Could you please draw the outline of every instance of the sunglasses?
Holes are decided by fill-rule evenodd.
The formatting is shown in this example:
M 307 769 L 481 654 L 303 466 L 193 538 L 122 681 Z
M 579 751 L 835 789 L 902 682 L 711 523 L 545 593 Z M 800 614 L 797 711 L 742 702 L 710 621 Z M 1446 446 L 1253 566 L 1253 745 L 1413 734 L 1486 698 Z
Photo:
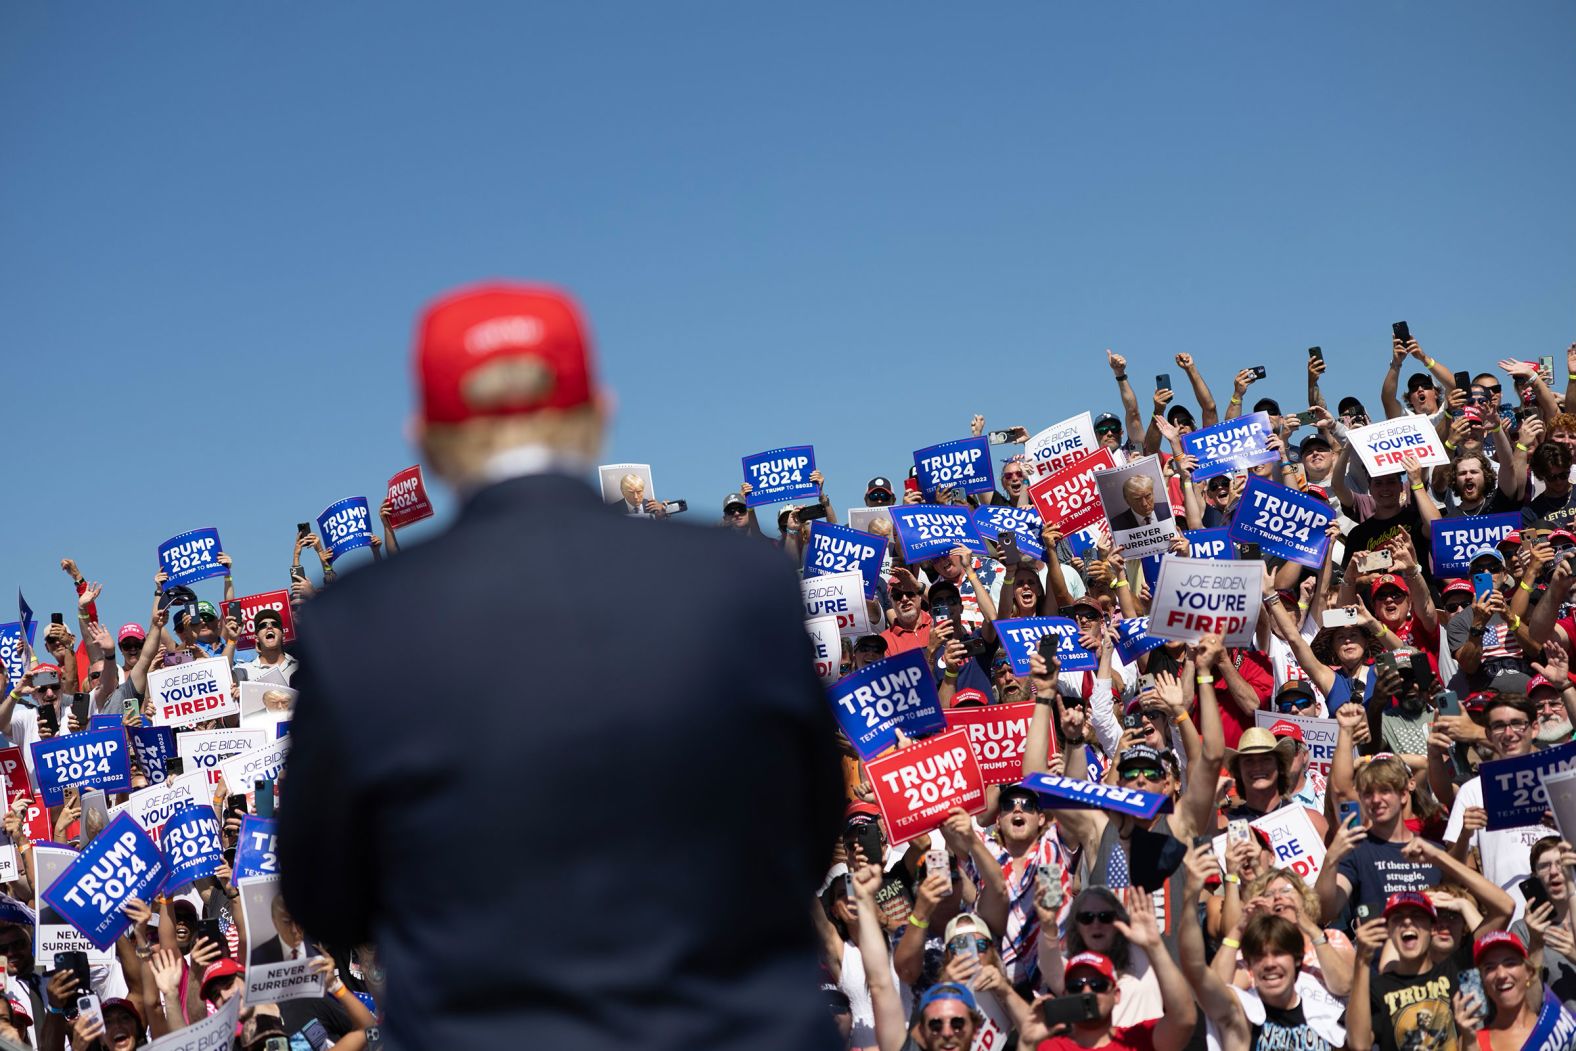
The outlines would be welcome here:
M 1298 698 L 1285 700 L 1278 702 L 1278 710 L 1283 713 L 1289 713 L 1297 711 L 1304 707 L 1311 706 L 1314 702 L 1312 698 Z
M 1117 912 L 1110 910 L 1100 911 L 1081 911 L 1076 914 L 1077 921 L 1082 924 L 1089 924 L 1097 922 L 1105 924 L 1112 924 L 1117 917 Z
M 1483 384 L 1475 385 L 1486 394 L 1492 395 L 1501 393 L 1502 387 L 1498 384 L 1491 385 Z
M 1094 428 L 1095 435 L 1106 434 L 1117 434 L 1121 432 L 1122 428 L 1118 425 L 1107 425 L 1098 426 Z
M 1148 767 L 1130 767 L 1120 771 L 1119 775 L 1122 780 L 1129 780 L 1142 779 L 1151 783 L 1159 783 L 1164 777 L 1164 772 L 1158 768 Z
M 954 1015 L 946 1018 L 926 1018 L 926 1025 L 929 1032 L 939 1034 L 950 1028 L 951 1032 L 958 1033 L 964 1031 L 969 1020 L 964 1016 Z
M 1066 988 L 1069 993 L 1077 993 L 1087 991 L 1098 993 L 1105 993 L 1111 988 L 1109 980 L 1102 976 L 1095 975 L 1070 979 L 1066 980 Z
M 1014 796 L 1009 799 L 1001 802 L 998 809 L 1005 814 L 1021 810 L 1025 812 L 1038 812 L 1040 808 L 1038 802 L 1022 796 Z
M 730 507 L 724 509 L 724 513 L 725 517 L 745 517 L 747 514 L 747 509 L 738 507 Z
M 1007 473 L 1003 472 L 1002 477 L 1003 481 L 1021 480 L 1026 477 L 1024 473 L 1020 472 Z
M 891 593 L 894 598 L 913 598 L 918 596 L 919 592 L 915 590 L 893 589 Z

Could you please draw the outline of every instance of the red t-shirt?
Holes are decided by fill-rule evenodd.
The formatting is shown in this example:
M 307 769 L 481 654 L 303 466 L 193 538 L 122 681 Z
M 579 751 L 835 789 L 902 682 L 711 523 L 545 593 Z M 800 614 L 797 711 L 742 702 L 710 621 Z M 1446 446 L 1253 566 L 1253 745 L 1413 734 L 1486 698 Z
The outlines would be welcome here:
M 1239 674 L 1254 690 L 1259 702 L 1258 708 L 1263 708 L 1274 691 L 1274 677 L 1268 655 L 1260 651 L 1248 649 L 1227 649 L 1226 659 L 1231 660 Z M 1221 718 L 1225 747 L 1234 749 L 1243 732 L 1255 725 L 1254 715 L 1243 712 L 1235 700 L 1230 696 L 1224 675 L 1217 675 L 1214 686 Z M 1197 726 L 1197 701 L 1195 697 L 1193 716 Z
M 891 657 L 911 650 L 924 648 L 928 643 L 932 618 L 929 613 L 921 611 L 913 628 L 909 629 L 896 624 L 880 633 L 882 638 L 886 640 L 888 648 L 886 656 Z
M 1132 1026 L 1114 1028 L 1108 1042 L 1094 1046 L 1101 1051 L 1154 1051 L 1154 1031 L 1160 1019 L 1151 1019 Z M 1055 1036 L 1037 1045 L 1037 1051 L 1087 1051 L 1084 1047 L 1068 1036 Z

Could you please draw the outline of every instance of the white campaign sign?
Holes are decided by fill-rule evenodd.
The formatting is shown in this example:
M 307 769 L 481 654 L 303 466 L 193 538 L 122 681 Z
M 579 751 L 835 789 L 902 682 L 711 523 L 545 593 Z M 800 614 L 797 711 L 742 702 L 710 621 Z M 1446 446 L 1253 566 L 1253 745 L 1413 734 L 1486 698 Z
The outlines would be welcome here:
M 1316 832 L 1305 807 L 1292 803 L 1251 822 L 1251 826 L 1262 831 L 1268 836 L 1274 860 L 1270 863 L 1272 867 L 1289 869 L 1297 873 L 1305 885 L 1312 886 L 1321 868 L 1326 848 Z M 1218 859 L 1224 863 L 1227 835 L 1223 833 L 1215 837 L 1212 844 Z
M 858 569 L 805 579 L 801 583 L 806 618 L 836 617 L 840 635 L 860 636 L 872 633 L 864 591 L 863 578 Z
M 1025 445 L 1025 456 L 1033 468 L 1029 481 L 1051 474 L 1096 450 L 1096 444 L 1090 412 L 1086 411 L 1051 426 L 1032 436 Z
M 111 819 L 122 811 L 128 811 L 133 819 L 156 843 L 160 842 L 162 827 L 180 808 L 193 805 L 211 805 L 211 796 L 205 771 L 197 770 L 132 793 L 126 802 L 110 809 L 109 814 Z
M 1424 415 L 1407 415 L 1347 431 L 1349 440 L 1371 478 L 1399 473 L 1405 470 L 1403 462 L 1408 454 L 1416 455 L 1421 466 L 1427 466 L 1448 463 L 1449 457 L 1434 427 Z
M 232 678 L 228 661 L 222 655 L 148 672 L 148 695 L 156 703 L 152 724 L 179 727 L 239 713 L 239 704 L 232 691 Z
M 234 1038 L 242 997 L 234 995 L 212 1015 L 145 1045 L 143 1051 L 228 1051 Z
M 1150 636 L 1176 641 L 1195 641 L 1208 634 L 1222 635 L 1227 646 L 1248 646 L 1252 644 L 1261 606 L 1264 565 L 1262 561 L 1196 559 L 1167 554 L 1162 558 L 1155 586 L 1148 630 Z
M 816 617 L 805 622 L 814 650 L 814 658 L 817 675 L 823 686 L 836 681 L 840 675 L 842 650 L 837 617 Z
M 257 780 L 278 778 L 289 750 L 290 738 L 289 734 L 257 748 L 222 760 L 219 768 L 230 793 L 236 794 L 252 790 Z
M 1307 779 L 1317 798 L 1316 808 L 1322 811 L 1340 725 L 1332 718 L 1319 718 L 1259 710 L 1255 714 L 1256 725 L 1268 729 L 1280 722 L 1289 722 L 1301 728 L 1304 736 L 1304 743 L 1310 751 Z
M 210 790 L 217 786 L 220 777 L 219 768 L 221 761 L 235 755 L 263 747 L 270 741 L 270 731 L 260 727 L 244 727 L 236 729 L 209 730 L 205 731 L 191 730 L 183 732 L 177 739 L 178 752 L 185 770 L 191 772 L 202 770 L 208 775 L 207 786 Z

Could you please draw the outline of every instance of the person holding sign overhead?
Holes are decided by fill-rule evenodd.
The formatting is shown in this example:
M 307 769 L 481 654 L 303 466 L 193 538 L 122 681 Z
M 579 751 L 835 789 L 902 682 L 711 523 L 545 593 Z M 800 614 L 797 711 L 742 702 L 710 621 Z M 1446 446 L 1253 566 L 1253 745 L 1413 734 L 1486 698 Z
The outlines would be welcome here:
M 831 1051 L 838 1043 L 813 979 L 816 942 L 804 909 L 826 869 L 843 804 L 834 719 L 813 667 L 794 568 L 766 545 L 742 544 L 718 529 L 657 529 L 606 506 L 590 478 L 606 432 L 608 401 L 596 382 L 587 332 L 575 303 L 555 289 L 494 283 L 453 291 L 427 308 L 416 331 L 417 435 L 427 468 L 464 497 L 448 530 L 388 560 L 349 571 L 314 599 L 299 628 L 292 745 L 282 781 L 276 850 L 291 917 L 325 945 L 354 946 L 376 939 L 386 978 L 384 1040 L 403 1048 L 555 1047 L 583 1049 L 647 1049 L 708 1049 Z M 471 653 L 478 622 L 501 624 L 531 669 L 526 679 L 500 679 L 487 661 L 391 660 L 382 639 L 406 637 L 416 616 L 431 654 Z M 629 566 L 684 566 L 683 585 L 649 600 L 628 591 Z M 416 855 L 429 851 L 472 877 L 464 894 L 434 894 L 432 874 Z M 631 674 L 630 685 L 584 703 L 587 672 L 614 660 Z M 617 603 L 542 608 L 542 593 L 626 595 Z M 564 817 L 566 792 L 620 801 Z M 433 697 L 464 698 L 463 718 L 431 720 Z M 728 756 L 748 767 L 719 793 L 716 772 Z M 771 873 L 769 880 L 721 879 L 747 862 Z M 499 836 L 497 802 L 520 814 L 519 828 Z M 618 552 L 618 559 L 569 557 L 574 552 Z

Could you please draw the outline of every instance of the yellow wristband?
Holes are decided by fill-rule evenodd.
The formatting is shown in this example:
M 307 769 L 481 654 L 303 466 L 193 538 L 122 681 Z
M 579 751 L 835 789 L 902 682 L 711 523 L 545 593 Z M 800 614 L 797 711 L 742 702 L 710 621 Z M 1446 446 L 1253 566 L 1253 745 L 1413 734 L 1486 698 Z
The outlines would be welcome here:
M 1433 369 L 1437 364 L 1435 360 L 1431 358 L 1425 358 L 1425 364 L 1429 369 Z
M 1299 611 L 1305 612 L 1310 609 L 1310 604 L 1306 602 L 1299 602 L 1298 607 Z
M 1242 399 L 1234 395 L 1229 401 L 1229 405 L 1238 405 L 1242 404 Z
M 1520 581 L 1519 586 L 1522 590 L 1531 593 L 1534 589 L 1525 581 Z
M 1411 489 L 1415 491 L 1421 491 L 1425 489 L 1424 484 L 1420 483 L 1411 483 Z
M 1447 451 L 1454 452 L 1456 448 L 1455 444 L 1448 440 L 1443 443 Z
M 1517 615 L 1512 615 L 1509 620 L 1509 625 L 1512 631 L 1519 630 L 1521 623 L 1521 618 Z
M 1196 684 L 1203 685 L 1208 684 L 1212 684 L 1213 680 L 1212 676 L 1202 675 L 1197 675 L 1195 678 Z
M 1113 589 L 1129 586 L 1128 580 L 1124 577 L 1120 577 L 1113 583 Z
M 1241 884 L 1241 879 L 1240 875 L 1233 873 L 1228 873 L 1224 878 L 1225 882 L 1231 884 Z
M 1190 714 L 1185 710 L 1176 717 L 1176 721 L 1179 723 L 1187 722 L 1191 722 Z
M 928 928 L 930 924 L 928 920 L 921 920 L 915 915 L 911 913 L 907 920 L 909 924 L 917 928 L 923 929 Z
M 1222 944 L 1229 948 L 1236 949 L 1240 948 L 1241 941 L 1228 937 L 1222 939 Z
M 1515 448 L 1519 451 L 1524 452 L 1528 452 L 1530 448 L 1518 441 L 1515 444 Z

